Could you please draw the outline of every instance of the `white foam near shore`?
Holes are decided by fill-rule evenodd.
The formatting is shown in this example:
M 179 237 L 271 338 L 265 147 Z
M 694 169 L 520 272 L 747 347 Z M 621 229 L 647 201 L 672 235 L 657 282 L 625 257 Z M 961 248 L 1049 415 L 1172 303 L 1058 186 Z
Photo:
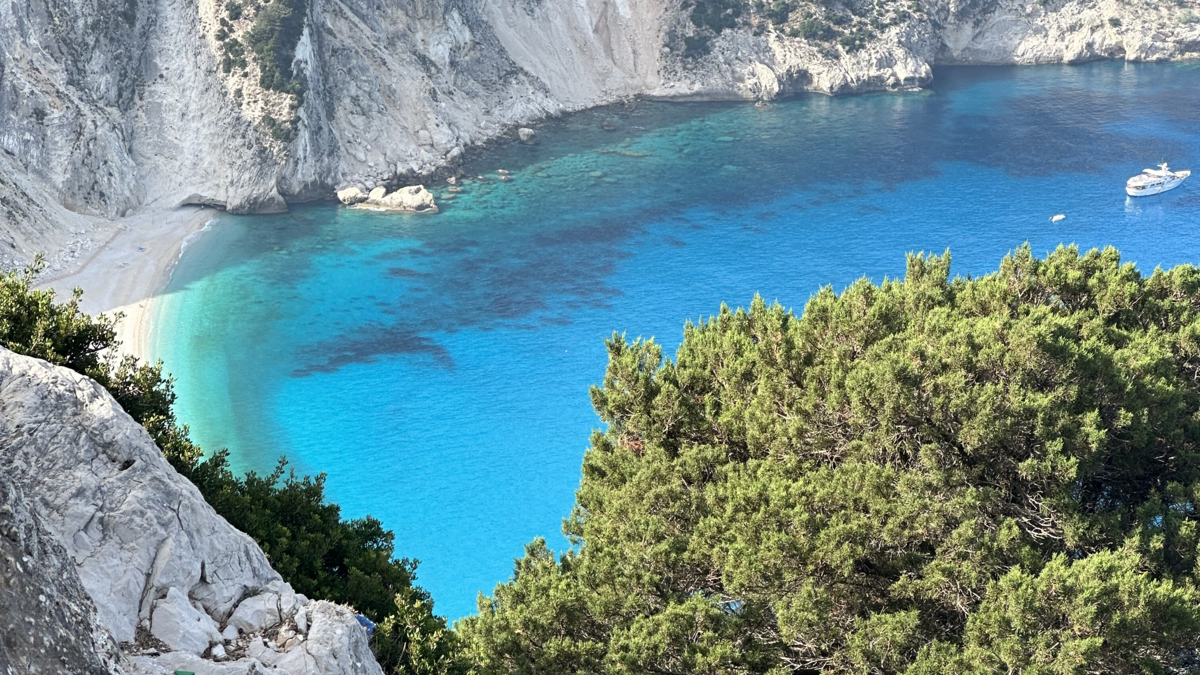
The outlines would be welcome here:
M 210 226 L 217 211 L 211 208 L 183 207 L 173 211 L 132 217 L 122 220 L 115 235 L 77 268 L 39 283 L 39 288 L 53 288 L 60 299 L 67 298 L 76 286 L 83 290 L 82 310 L 90 314 L 121 312 L 125 317 L 117 324 L 117 337 L 121 344 L 120 351 L 145 359 L 151 359 L 149 338 L 156 296 L 162 291 L 182 253 L 195 237 Z

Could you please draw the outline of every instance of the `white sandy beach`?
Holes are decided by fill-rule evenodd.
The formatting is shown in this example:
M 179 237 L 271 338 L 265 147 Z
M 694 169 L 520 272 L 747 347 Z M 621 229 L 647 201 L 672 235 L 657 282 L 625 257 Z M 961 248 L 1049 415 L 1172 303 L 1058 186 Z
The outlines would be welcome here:
M 115 234 L 76 269 L 39 282 L 39 288 L 53 288 L 61 299 L 66 298 L 76 286 L 83 289 L 82 309 L 90 314 L 122 312 L 125 316 L 116 327 L 122 351 L 144 359 L 151 359 L 149 339 L 154 305 L 157 295 L 164 287 L 188 237 L 198 232 L 219 213 L 216 209 L 197 207 L 184 207 L 168 212 L 132 217 L 121 220 Z

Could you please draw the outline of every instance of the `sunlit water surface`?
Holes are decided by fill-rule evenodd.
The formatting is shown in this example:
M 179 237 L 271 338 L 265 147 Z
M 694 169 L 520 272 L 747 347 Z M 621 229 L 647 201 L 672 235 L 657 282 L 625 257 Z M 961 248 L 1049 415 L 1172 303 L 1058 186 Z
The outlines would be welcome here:
M 304 473 L 328 472 L 327 493 L 351 517 L 373 514 L 396 533 L 399 554 L 420 559 L 419 581 L 434 594 L 438 612 L 453 618 L 474 612 L 476 594 L 507 578 L 524 543 L 541 534 L 563 549 L 560 524 L 571 505 L 589 432 L 600 424 L 589 404 L 588 386 L 601 380 L 606 359 L 603 340 L 614 331 L 656 338 L 673 351 L 685 320 L 709 316 L 723 303 L 747 305 L 755 293 L 800 311 L 816 288 L 903 274 L 905 252 L 951 250 L 957 274 L 988 272 L 1011 249 L 1028 240 L 1040 255 L 1062 242 L 1089 247 L 1113 244 L 1145 271 L 1200 259 L 1200 183 L 1135 203 L 1123 195 L 1124 179 L 1165 158 L 1182 169 L 1199 159 L 1200 69 L 1194 65 L 1109 65 L 940 70 L 932 91 L 839 98 L 807 96 L 761 108 L 742 103 L 642 103 L 575 114 L 543 125 L 540 146 L 515 145 L 476 154 L 467 171 L 494 179 L 470 184 L 436 216 L 379 215 L 328 205 L 301 207 L 281 216 L 225 217 L 185 252 L 159 311 L 152 348 L 178 379 L 179 414 L 205 448 L 229 447 L 237 469 L 268 471 L 283 454 Z M 498 168 L 512 171 L 512 183 L 494 181 Z

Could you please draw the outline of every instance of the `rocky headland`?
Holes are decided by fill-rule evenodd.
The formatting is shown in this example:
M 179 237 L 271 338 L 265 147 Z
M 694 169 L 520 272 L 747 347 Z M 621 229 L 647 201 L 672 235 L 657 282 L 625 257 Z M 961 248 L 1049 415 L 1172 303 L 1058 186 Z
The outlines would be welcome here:
M 118 219 L 195 204 L 257 214 L 285 210 L 289 202 L 328 198 L 345 188 L 394 190 L 459 160 L 467 147 L 508 134 L 539 118 L 637 96 L 680 99 L 768 99 L 800 92 L 846 93 L 919 87 L 931 82 L 933 65 L 1070 63 L 1107 58 L 1146 61 L 1189 58 L 1200 54 L 1200 29 L 1193 0 L 841 0 L 819 3 L 806 0 L 411 0 L 381 4 L 360 0 L 175 0 L 134 4 L 119 0 L 47 0 L 8 3 L 0 11 L 0 267 L 25 264 L 35 252 L 51 253 L 51 271 L 68 268 L 111 237 Z
M 5 639 L 0 641 L 0 672 L 159 675 L 181 670 L 203 675 L 340 675 L 381 673 L 354 612 L 347 607 L 303 598 L 278 576 L 257 544 L 214 512 L 195 487 L 169 465 L 143 427 L 126 414 L 99 384 L 70 370 L 0 349 L 0 508 L 0 619 Z

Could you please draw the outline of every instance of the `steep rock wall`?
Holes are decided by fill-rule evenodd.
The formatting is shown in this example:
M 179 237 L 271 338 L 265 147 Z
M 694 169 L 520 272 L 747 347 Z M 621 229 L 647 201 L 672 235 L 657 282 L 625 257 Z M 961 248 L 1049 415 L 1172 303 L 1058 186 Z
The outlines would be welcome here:
M 23 491 L 5 476 L 0 476 L 0 636 L 0 672 L 10 675 L 55 675 L 65 672 L 81 675 L 120 675 L 121 656 L 116 645 L 99 621 L 92 601 L 83 588 L 70 556 L 41 525 L 37 516 L 30 508 Z

